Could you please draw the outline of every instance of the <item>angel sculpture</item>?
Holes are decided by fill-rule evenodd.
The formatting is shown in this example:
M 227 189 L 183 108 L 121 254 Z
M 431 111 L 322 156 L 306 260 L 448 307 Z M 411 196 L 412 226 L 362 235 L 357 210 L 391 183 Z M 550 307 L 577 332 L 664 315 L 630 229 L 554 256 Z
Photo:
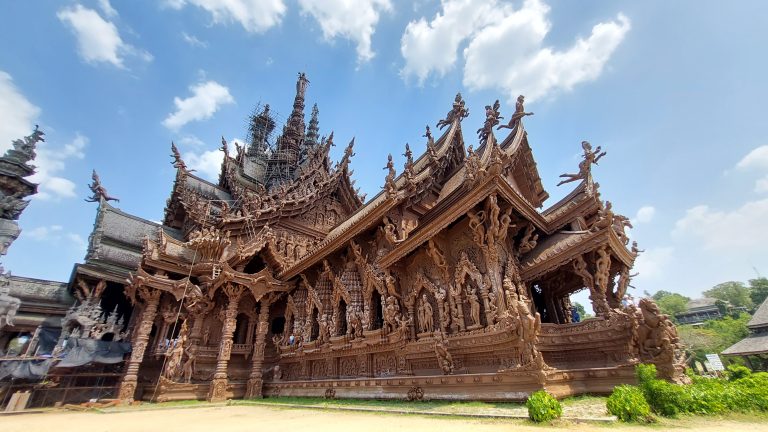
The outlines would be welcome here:
M 601 147 L 597 146 L 593 152 L 591 145 L 588 141 L 582 141 L 582 147 L 584 151 L 583 159 L 579 164 L 579 172 L 574 174 L 566 173 L 559 176 L 565 179 L 561 181 L 556 185 L 558 186 L 567 183 L 579 180 L 586 180 L 591 178 L 591 165 L 593 164 L 597 165 L 601 158 L 606 155 L 606 151 L 601 151 Z
M 535 114 L 532 112 L 524 112 L 524 96 L 520 95 L 517 99 L 515 112 L 507 125 L 502 125 L 498 126 L 497 130 L 504 128 L 510 129 L 514 130 L 519 124 L 523 117 L 533 115 Z
M 469 115 L 469 111 L 465 107 L 465 103 L 462 98 L 461 93 L 457 93 L 452 109 L 447 114 L 445 119 L 439 121 L 436 126 L 440 129 L 442 129 L 452 123 L 456 120 L 460 120 L 467 117 Z

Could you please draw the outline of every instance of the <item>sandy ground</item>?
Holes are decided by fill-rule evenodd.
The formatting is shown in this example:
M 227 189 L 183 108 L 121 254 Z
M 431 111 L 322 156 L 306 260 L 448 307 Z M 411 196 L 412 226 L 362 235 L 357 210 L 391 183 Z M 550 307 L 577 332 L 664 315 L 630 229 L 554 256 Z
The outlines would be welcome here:
M 768 424 L 751 422 L 706 420 L 701 422 L 695 419 L 684 424 L 650 426 L 605 425 L 589 424 L 559 424 L 555 427 L 534 426 L 521 421 L 493 420 L 472 420 L 403 415 L 356 413 L 249 406 L 230 406 L 224 407 L 185 409 L 170 409 L 103 414 L 92 412 L 57 412 L 0 417 L 0 432 L 34 432 L 38 431 L 75 432 L 173 432 L 177 431 L 190 432 L 248 431 L 291 432 L 305 431 L 318 432 L 340 432 L 345 431 L 368 432 L 401 431 L 437 432 L 536 431 L 562 429 L 585 431 L 604 431 L 616 428 L 623 431 L 654 431 L 687 429 L 697 431 L 726 432 L 768 431 Z

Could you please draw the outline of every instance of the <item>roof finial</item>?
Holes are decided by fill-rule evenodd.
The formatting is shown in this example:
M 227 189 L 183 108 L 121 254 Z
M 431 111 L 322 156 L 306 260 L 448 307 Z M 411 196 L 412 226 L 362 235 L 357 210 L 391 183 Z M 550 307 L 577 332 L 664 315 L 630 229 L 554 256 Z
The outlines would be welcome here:
M 597 165 L 601 158 L 606 155 L 606 151 L 601 151 L 601 146 L 597 146 L 593 152 L 591 145 L 588 141 L 582 141 L 582 147 L 584 152 L 583 159 L 579 164 L 579 172 L 572 174 L 566 173 L 559 176 L 565 180 L 560 181 L 557 186 L 567 183 L 579 180 L 585 180 L 589 183 L 592 183 L 591 166 L 593 164 Z
M 520 95 L 517 99 L 515 112 L 507 125 L 501 125 L 496 129 L 499 130 L 505 128 L 514 130 L 520 123 L 523 117 L 533 115 L 535 114 L 532 112 L 524 112 L 524 96 Z
M 385 184 L 384 186 L 385 192 L 388 197 L 393 196 L 397 193 L 397 187 L 395 183 L 396 172 L 394 168 L 393 158 L 389 153 L 388 158 L 387 166 L 382 169 L 389 170 L 385 178 Z
M 115 201 L 119 202 L 119 199 L 112 197 L 108 194 L 106 189 L 101 184 L 100 179 L 94 168 L 92 175 L 92 182 L 89 186 L 90 190 L 92 191 L 93 195 L 85 200 L 87 202 L 101 202 L 102 200 L 107 201 Z
M 186 171 L 187 169 L 186 165 L 182 159 L 179 151 L 172 140 L 171 147 L 172 153 L 171 157 L 174 159 L 172 164 L 174 168 L 181 169 Z
M 445 119 L 441 120 L 437 123 L 437 127 L 441 129 L 451 124 L 455 121 L 460 121 L 465 118 L 469 115 L 469 110 L 465 106 L 465 102 L 462 97 L 461 93 L 457 93 L 452 109 L 448 112 Z
M 486 112 L 486 119 L 484 123 L 483 127 L 477 130 L 480 142 L 480 146 L 486 144 L 488 140 L 492 133 L 493 126 L 499 124 L 499 120 L 504 118 L 500 114 L 499 110 L 500 108 L 500 103 L 498 99 L 494 102 L 493 106 L 489 105 L 485 106 Z

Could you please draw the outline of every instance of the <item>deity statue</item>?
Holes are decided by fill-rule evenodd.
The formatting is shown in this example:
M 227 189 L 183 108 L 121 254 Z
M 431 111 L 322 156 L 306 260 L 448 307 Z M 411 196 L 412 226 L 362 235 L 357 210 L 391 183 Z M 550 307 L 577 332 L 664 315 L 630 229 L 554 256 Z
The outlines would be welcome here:
M 579 172 L 574 174 L 568 174 L 568 173 L 560 175 L 564 180 L 560 181 L 557 186 L 567 183 L 579 180 L 591 180 L 591 165 L 593 164 L 597 165 L 601 158 L 606 155 L 605 151 L 601 151 L 601 147 L 599 146 L 593 151 L 590 143 L 586 141 L 582 141 L 582 147 L 584 152 L 583 159 L 579 164 Z
M 486 144 L 492 132 L 494 126 L 498 125 L 501 119 L 503 119 L 499 112 L 500 106 L 499 100 L 496 100 L 492 107 L 490 104 L 485 107 L 486 113 L 486 119 L 483 126 L 476 131 L 479 137 L 480 145 Z
M 645 250 L 641 250 L 638 248 L 638 244 L 637 241 L 633 241 L 632 244 L 631 251 L 632 255 L 636 258 L 639 254 L 645 252 Z
M 470 316 L 473 322 L 473 326 L 477 326 L 481 325 L 480 318 L 480 303 L 477 295 L 473 290 L 468 287 L 466 292 L 467 298 L 470 304 Z
M 183 373 L 186 383 L 191 383 L 192 376 L 194 372 L 196 365 L 196 360 L 198 348 L 197 344 L 191 344 L 185 351 L 187 358 L 183 365 Z
M 431 332 L 434 328 L 433 309 L 428 299 L 426 294 L 423 294 L 420 305 L 418 309 L 418 315 L 421 333 Z

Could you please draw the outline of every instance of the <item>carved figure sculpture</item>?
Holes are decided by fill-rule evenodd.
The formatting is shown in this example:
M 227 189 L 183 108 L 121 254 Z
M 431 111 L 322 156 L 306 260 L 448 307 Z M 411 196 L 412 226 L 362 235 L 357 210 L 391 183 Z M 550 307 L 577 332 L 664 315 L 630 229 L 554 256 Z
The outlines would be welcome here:
M 497 130 L 504 128 L 510 129 L 514 130 L 519 124 L 523 117 L 535 114 L 532 112 L 524 112 L 524 96 L 520 95 L 517 99 L 515 112 L 507 125 L 502 125 L 497 128 Z
M 476 244 L 480 245 L 484 244 L 485 236 L 485 229 L 484 225 L 485 217 L 485 212 L 481 211 L 477 212 L 473 210 L 466 212 L 469 219 L 469 226 L 473 233 L 473 239 Z
M 590 229 L 593 232 L 595 232 L 606 228 L 613 227 L 614 223 L 614 218 L 615 216 L 612 210 L 612 204 L 610 201 L 606 201 L 603 207 L 598 210 L 597 219 L 592 225 Z
M 632 244 L 631 251 L 632 255 L 636 258 L 639 254 L 645 252 L 645 250 L 641 250 L 638 248 L 638 244 L 637 241 L 633 241 Z
M 457 93 L 452 109 L 448 112 L 445 119 L 438 121 L 437 126 L 440 130 L 452 123 L 456 120 L 460 121 L 465 118 L 469 115 L 469 110 L 465 108 L 465 103 L 461 95 L 461 93 Z
M 389 171 L 385 177 L 385 182 L 384 189 L 387 196 L 394 196 L 397 192 L 397 187 L 395 181 L 396 173 L 394 165 L 391 153 L 390 155 L 389 153 L 387 165 L 383 168 Z
M 397 299 L 393 296 L 388 296 L 386 300 L 383 313 L 384 323 L 384 327 L 385 333 L 389 333 L 393 332 L 397 329 L 398 323 L 400 316 L 400 308 Z
M 606 155 L 606 152 L 602 151 L 600 145 L 593 151 L 590 143 L 586 141 L 582 141 L 582 147 L 584 152 L 583 159 L 579 164 L 579 172 L 574 174 L 568 174 L 568 173 L 560 175 L 564 180 L 560 181 L 557 186 L 567 183 L 579 180 L 586 180 L 591 179 L 591 165 L 593 164 L 597 165 L 599 160 Z
M 425 333 L 433 331 L 434 327 L 433 309 L 428 299 L 426 294 L 423 294 L 418 310 L 418 315 L 421 333 Z
M 95 170 L 93 170 L 92 175 L 92 182 L 89 186 L 89 188 L 92 192 L 92 196 L 84 200 L 87 202 L 99 202 L 102 198 L 106 201 L 114 201 L 119 202 L 119 199 L 110 196 L 107 192 L 106 188 L 104 188 L 100 181 L 99 177 Z
M 191 344 L 185 351 L 187 358 L 183 365 L 183 372 L 184 378 L 186 383 L 190 383 L 196 367 L 196 360 L 198 348 L 196 344 Z
M 480 303 L 477 295 L 468 285 L 466 293 L 467 298 L 470 304 L 470 316 L 472 320 L 473 326 L 480 326 Z
M 498 125 L 500 121 L 503 117 L 501 116 L 499 111 L 500 105 L 498 98 L 493 105 L 494 106 L 489 105 L 485 107 L 486 113 L 486 119 L 483 126 L 476 131 L 479 137 L 480 145 L 486 144 L 492 132 L 494 126 Z
M 637 337 L 639 352 L 642 358 L 649 360 L 656 364 L 660 376 L 669 379 L 686 380 L 685 374 L 679 374 L 684 367 L 684 359 L 675 352 L 679 349 L 679 338 L 673 324 L 667 315 L 661 313 L 655 302 L 647 298 L 642 298 L 638 305 L 642 319 L 638 324 Z
M 532 250 L 536 247 L 539 234 L 534 234 L 535 228 L 533 224 L 529 224 L 523 236 L 520 241 L 518 248 L 518 255 L 524 255 Z

